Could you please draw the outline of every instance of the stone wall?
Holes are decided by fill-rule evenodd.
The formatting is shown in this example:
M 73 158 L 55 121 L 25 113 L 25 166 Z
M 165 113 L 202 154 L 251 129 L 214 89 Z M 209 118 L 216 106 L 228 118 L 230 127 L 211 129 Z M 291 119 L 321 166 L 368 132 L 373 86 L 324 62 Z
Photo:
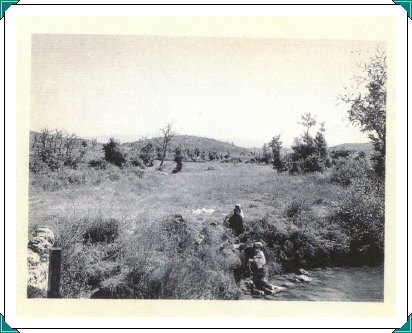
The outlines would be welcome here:
M 27 297 L 30 298 L 39 298 L 46 297 L 48 278 L 48 272 L 49 250 L 53 247 L 55 239 L 54 233 L 47 227 L 39 227 L 29 234 L 27 263 L 28 267 L 28 274 Z

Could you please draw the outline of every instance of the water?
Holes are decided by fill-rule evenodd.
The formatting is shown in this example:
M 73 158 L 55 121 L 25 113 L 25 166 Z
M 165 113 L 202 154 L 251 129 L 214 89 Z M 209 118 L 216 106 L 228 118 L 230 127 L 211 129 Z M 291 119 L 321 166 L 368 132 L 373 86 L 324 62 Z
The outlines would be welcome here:
M 284 286 L 285 290 L 278 292 L 275 297 L 268 296 L 259 299 L 294 301 L 339 301 L 362 302 L 383 302 L 384 294 L 384 274 L 383 266 L 377 267 L 350 267 L 334 268 L 308 271 L 311 281 L 307 282 L 294 282 L 296 274 L 289 274 L 281 275 L 269 281 L 272 284 L 278 286 Z M 243 295 L 241 299 L 255 299 L 250 295 Z

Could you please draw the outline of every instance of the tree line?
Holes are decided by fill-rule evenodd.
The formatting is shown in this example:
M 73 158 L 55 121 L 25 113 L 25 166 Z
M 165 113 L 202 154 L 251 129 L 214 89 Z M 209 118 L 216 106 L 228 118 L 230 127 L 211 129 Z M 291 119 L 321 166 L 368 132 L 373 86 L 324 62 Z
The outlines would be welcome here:
M 197 147 L 185 148 L 179 146 L 171 150 L 171 142 L 175 136 L 172 123 L 168 123 L 161 131 L 162 137 L 160 141 L 146 140 L 132 148 L 129 152 L 125 152 L 120 146 L 119 142 L 113 138 L 103 145 L 104 158 L 100 160 L 92 160 L 88 162 L 90 166 L 104 168 L 107 162 L 122 167 L 129 164 L 143 168 L 153 166 L 156 159 L 160 161 L 159 169 L 163 168 L 165 159 L 173 160 L 176 164 L 174 172 L 182 171 L 183 161 L 212 161 L 258 163 L 270 164 L 279 172 L 299 173 L 320 172 L 332 166 L 334 158 L 347 156 L 346 152 L 330 154 L 325 137 L 325 124 L 321 122 L 314 136 L 312 132 L 318 123 L 315 116 L 310 113 L 304 113 L 299 123 L 304 129 L 300 136 L 296 137 L 291 147 L 292 153 L 282 154 L 283 143 L 280 134 L 274 136 L 270 142 L 264 144 L 262 148 L 262 154 L 253 152 L 242 152 L 232 155 L 230 151 L 201 150 Z M 385 173 L 386 139 L 386 88 L 387 72 L 386 57 L 384 53 L 379 52 L 371 58 L 369 62 L 364 64 L 362 74 L 354 77 L 356 87 L 352 89 L 345 88 L 345 93 L 338 96 L 338 99 L 348 105 L 348 119 L 354 125 L 359 127 L 361 131 L 367 133 L 373 145 L 374 151 L 371 161 L 375 173 L 383 178 Z M 34 172 L 47 168 L 53 171 L 65 166 L 76 168 L 89 146 L 93 151 L 98 144 L 96 138 L 88 142 L 79 138 L 74 134 L 69 134 L 60 130 L 51 131 L 46 128 L 39 133 L 34 135 L 31 146 L 33 152 L 30 159 L 30 170 Z

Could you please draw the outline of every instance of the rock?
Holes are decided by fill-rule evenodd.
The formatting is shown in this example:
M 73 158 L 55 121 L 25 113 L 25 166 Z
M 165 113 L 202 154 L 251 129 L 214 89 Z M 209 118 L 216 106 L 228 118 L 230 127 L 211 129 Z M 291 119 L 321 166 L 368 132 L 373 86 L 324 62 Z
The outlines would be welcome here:
M 90 298 L 95 299 L 107 299 L 111 298 L 112 294 L 110 290 L 107 288 L 99 288 L 97 291 L 92 294 Z
M 298 270 L 298 273 L 301 275 L 309 275 L 309 273 L 305 270 L 301 268 L 301 269 Z
M 312 280 L 311 278 L 305 275 L 298 275 L 295 277 L 295 281 L 298 282 L 308 282 Z
M 28 262 L 28 267 L 36 265 L 40 263 L 40 258 L 39 254 L 34 252 L 30 249 L 28 249 L 28 258 L 27 256 Z
M 47 288 L 48 264 L 48 263 L 40 261 L 40 256 L 36 253 L 29 249 L 28 258 L 28 288 L 36 288 L 44 291 L 45 292 Z M 28 289 L 28 294 L 34 294 L 31 292 L 29 293 Z
M 48 261 L 48 255 L 49 249 L 53 247 L 55 241 L 55 237 L 53 232 L 49 228 L 45 227 L 40 227 L 34 231 L 30 236 L 28 246 L 32 251 L 36 253 L 40 256 L 40 260 L 44 262 Z
M 294 285 L 294 283 L 290 282 L 285 282 L 281 284 L 281 286 L 286 287 L 293 287 Z
M 47 288 L 48 278 L 48 268 L 49 250 L 53 247 L 55 240 L 55 235 L 48 227 L 39 227 L 31 233 L 28 244 L 27 262 L 28 276 L 27 297 L 32 298 L 45 297 Z
M 29 284 L 27 287 L 27 298 L 45 298 L 46 296 L 46 291 Z
M 284 287 L 272 285 L 272 290 L 275 292 L 279 292 L 285 290 L 286 288 Z
M 250 293 L 254 296 L 265 296 L 265 293 L 262 291 L 255 289 Z
M 53 244 L 55 240 L 55 236 L 51 229 L 47 227 L 40 227 L 36 229 L 35 234 L 36 237 L 40 237 L 46 240 L 50 243 Z
M 202 243 L 205 237 L 201 234 L 197 234 L 199 235 L 196 235 L 195 240 L 196 244 L 199 245 Z

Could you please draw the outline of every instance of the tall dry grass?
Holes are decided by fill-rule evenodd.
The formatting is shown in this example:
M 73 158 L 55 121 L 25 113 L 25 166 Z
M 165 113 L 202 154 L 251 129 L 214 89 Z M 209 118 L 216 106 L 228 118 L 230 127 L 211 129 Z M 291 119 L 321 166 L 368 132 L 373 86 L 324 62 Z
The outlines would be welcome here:
M 239 202 L 244 210 L 247 239 L 264 241 L 271 275 L 303 268 L 364 263 L 347 261 L 350 255 L 356 254 L 356 245 L 378 256 L 382 254 L 371 243 L 380 241 L 382 218 L 381 209 L 375 216 L 379 222 L 374 225 L 376 232 L 362 238 L 360 242 L 354 242 L 356 231 L 365 232 L 371 225 L 373 219 L 352 219 L 356 212 L 353 208 L 348 215 L 341 215 L 344 210 L 356 206 L 364 198 L 363 209 L 367 209 L 369 199 L 353 187 L 333 182 L 329 173 L 291 176 L 274 172 L 269 166 L 238 163 L 185 163 L 181 173 L 171 174 L 175 164 L 166 161 L 164 172 L 156 171 L 156 166 L 142 170 L 133 167 L 119 168 L 111 166 L 104 170 L 82 165 L 76 170 L 64 170 L 54 173 L 31 175 L 29 220 L 31 229 L 38 225 L 49 225 L 58 236 L 58 245 L 63 248 L 62 292 L 65 297 L 213 299 L 238 299 L 239 292 L 233 275 L 241 266 L 238 253 L 233 249 L 234 239 L 222 224 L 223 217 Z M 198 208 L 215 209 L 212 215 L 198 215 L 191 213 Z M 378 207 L 382 200 L 370 191 L 370 200 L 375 199 Z

